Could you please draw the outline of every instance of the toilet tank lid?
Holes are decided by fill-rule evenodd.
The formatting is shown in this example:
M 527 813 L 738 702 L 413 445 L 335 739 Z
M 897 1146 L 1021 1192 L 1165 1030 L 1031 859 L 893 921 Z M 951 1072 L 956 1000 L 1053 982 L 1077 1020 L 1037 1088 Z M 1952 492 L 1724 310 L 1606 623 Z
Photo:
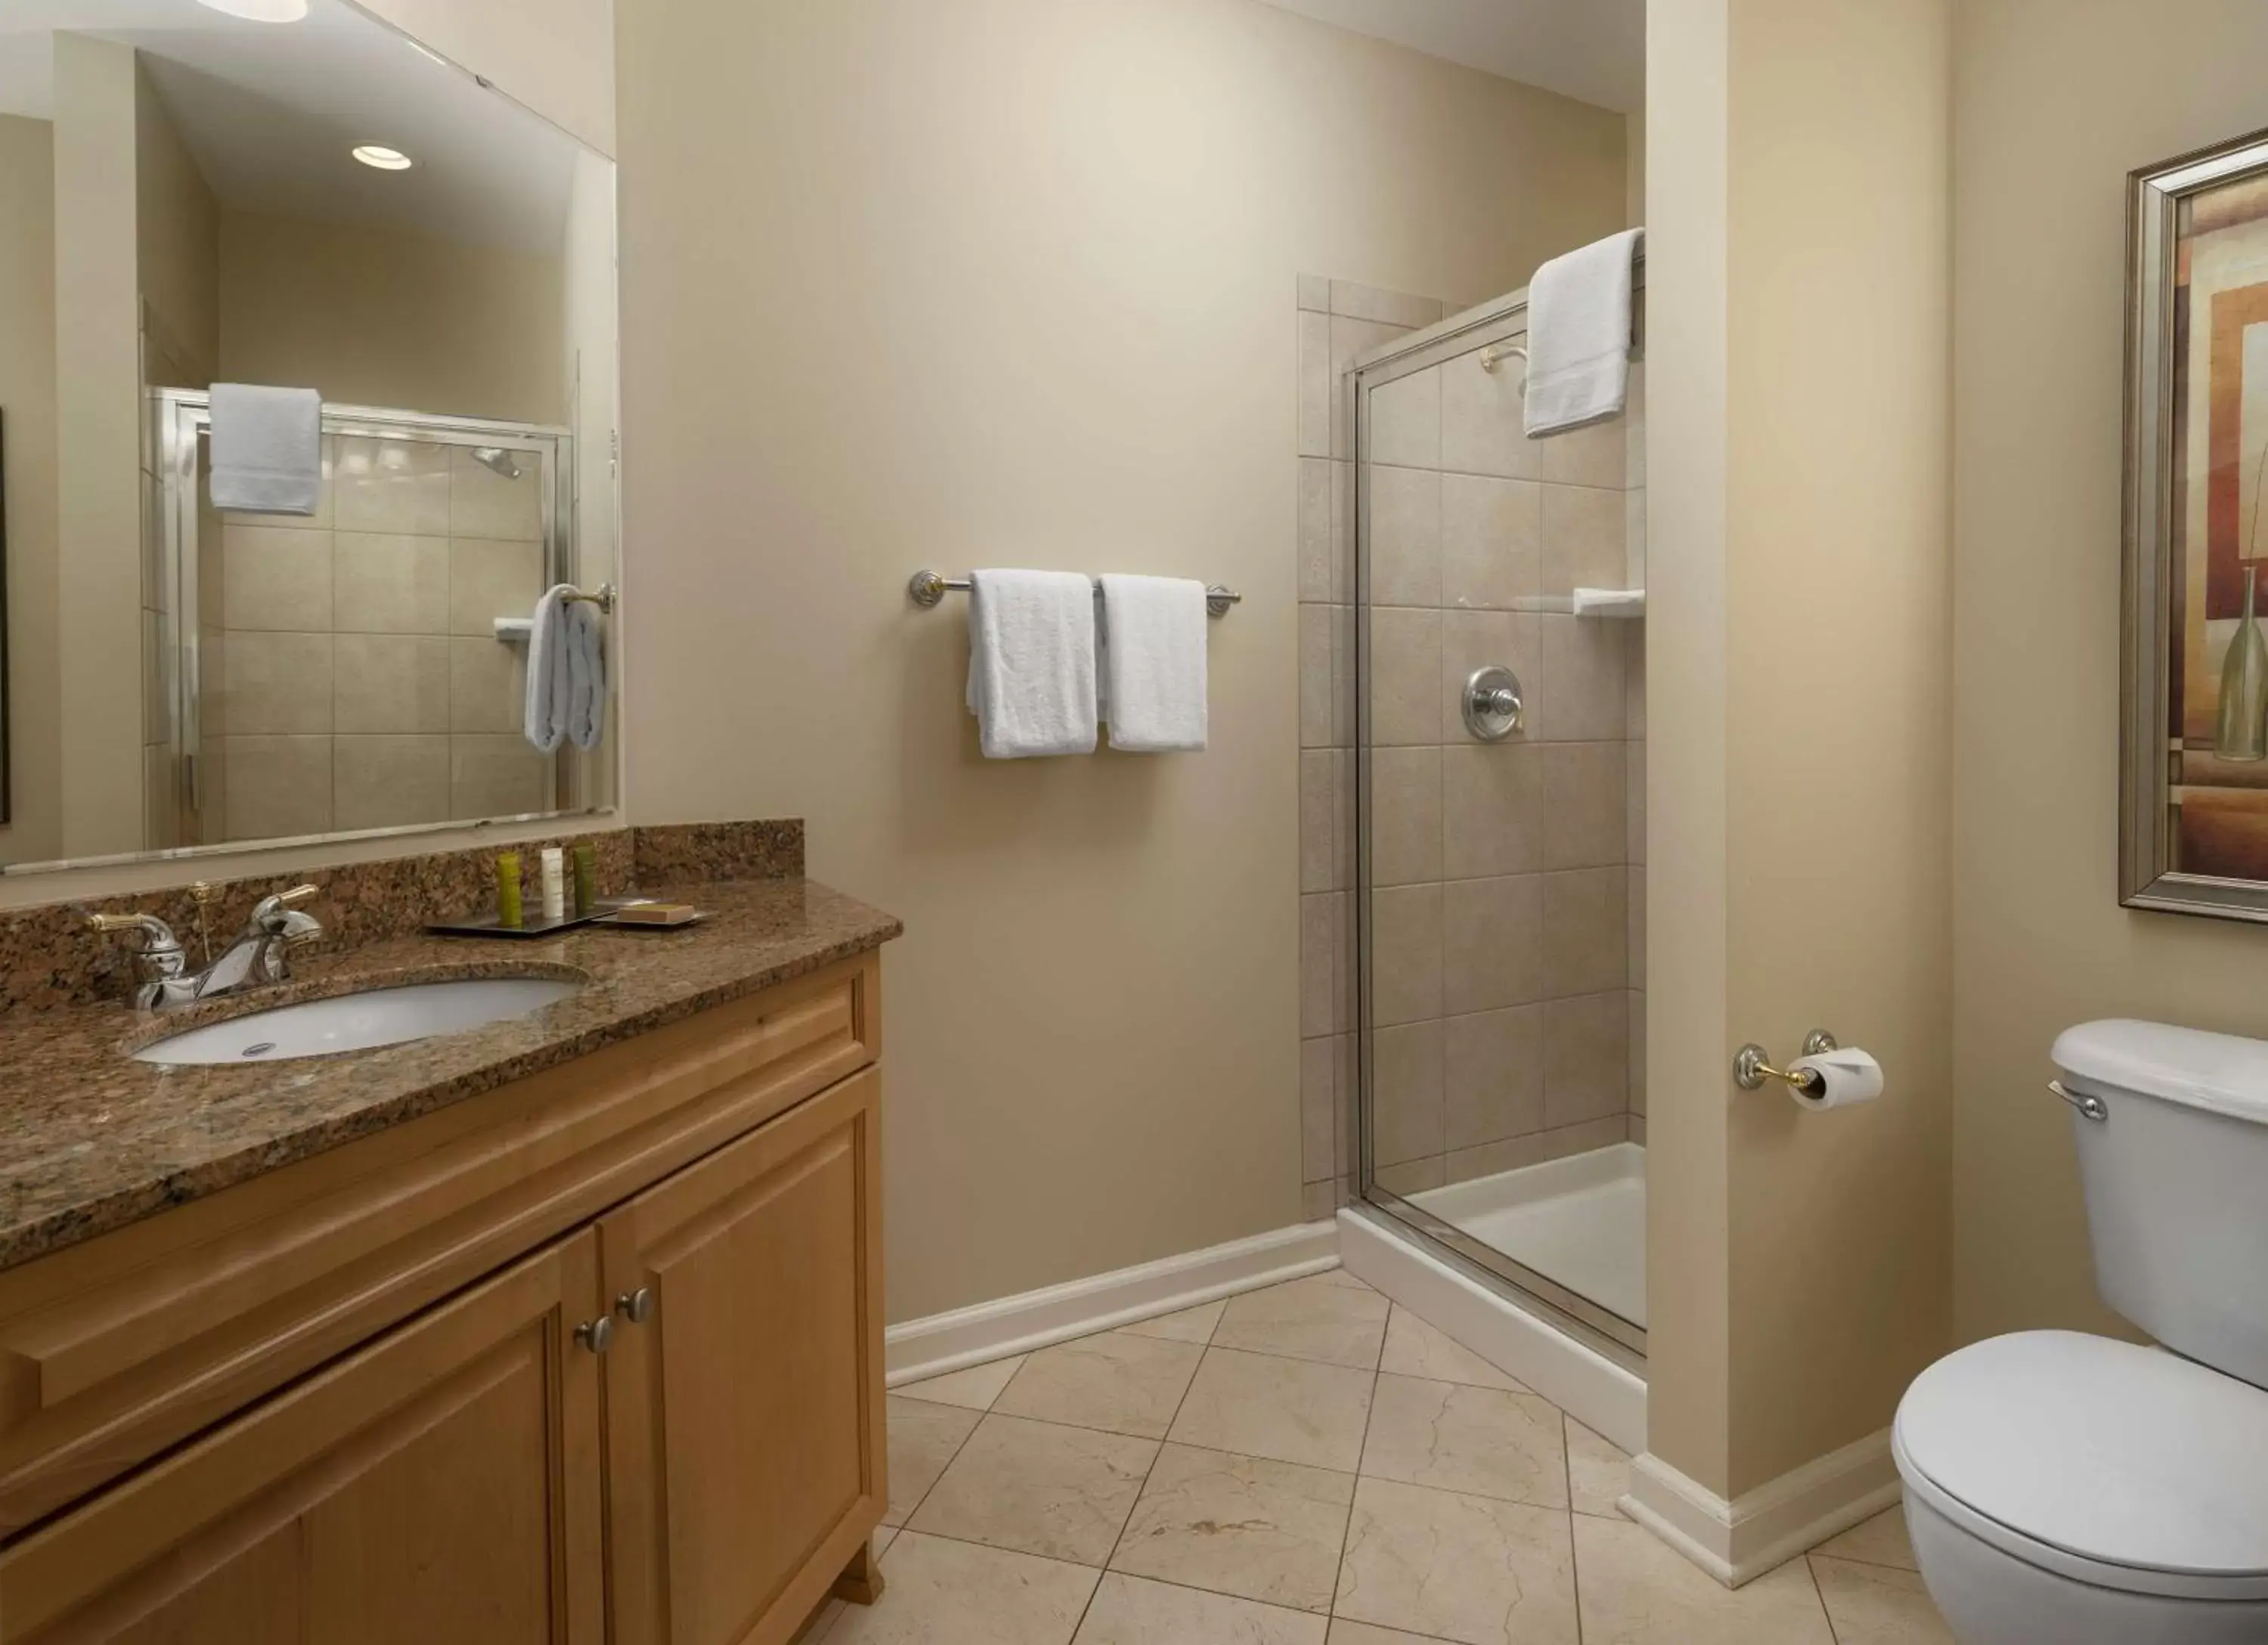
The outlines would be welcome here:
M 2150 1095 L 2261 1124 L 2268 1124 L 2268 1042 L 2138 1020 L 2113 1019 L 2091 1022 L 2067 1029 L 2055 1041 L 2051 1056 L 2060 1070 L 2093 1088 L 2109 1088 Z
M 2043 1331 L 2002 1336 L 1964 1348 L 1929 1367 L 1910 1387 L 1896 1415 L 1896 1441 L 1907 1463 L 1958 1501 L 2028 1538 L 2098 1563 L 2148 1571 L 2223 1578 L 2268 1574 L 2268 1392 L 2155 1348 L 2070 1331 Z

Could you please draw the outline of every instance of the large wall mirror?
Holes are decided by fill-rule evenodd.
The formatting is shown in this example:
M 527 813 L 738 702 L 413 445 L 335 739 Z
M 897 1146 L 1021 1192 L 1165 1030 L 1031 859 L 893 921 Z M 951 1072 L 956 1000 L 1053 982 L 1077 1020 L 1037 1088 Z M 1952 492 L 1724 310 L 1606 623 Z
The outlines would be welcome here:
M 612 162 L 343 0 L 310 0 L 296 19 L 262 22 L 232 12 L 298 9 L 238 0 L 5 0 L 0 6 L 0 538 L 5 548 L 0 871 L 605 810 L 615 803 L 612 596 L 618 580 L 615 176 Z M 540 609 L 563 614 L 540 638 L 563 682 L 530 709 L 530 623 Z M 568 660 L 598 651 L 604 680 Z

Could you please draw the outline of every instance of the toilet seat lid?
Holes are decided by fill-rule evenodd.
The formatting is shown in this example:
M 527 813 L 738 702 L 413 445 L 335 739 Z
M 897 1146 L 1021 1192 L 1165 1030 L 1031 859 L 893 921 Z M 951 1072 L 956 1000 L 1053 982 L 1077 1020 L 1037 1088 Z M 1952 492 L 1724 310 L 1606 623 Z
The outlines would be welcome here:
M 2158 1349 L 2073 1332 L 2021 1332 L 1974 1344 L 1933 1364 L 1911 1383 L 1898 1409 L 1894 1436 L 1904 1461 L 1951 1498 L 2022 1537 L 2100 1565 L 2191 1577 L 2229 1579 L 2268 1575 L 2268 1392 Z

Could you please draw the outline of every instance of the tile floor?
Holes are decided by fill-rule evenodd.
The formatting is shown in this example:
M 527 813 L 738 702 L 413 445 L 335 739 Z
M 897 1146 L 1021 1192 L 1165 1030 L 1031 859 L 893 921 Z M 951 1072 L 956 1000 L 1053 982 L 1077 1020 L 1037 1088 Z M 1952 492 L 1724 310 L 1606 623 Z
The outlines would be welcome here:
M 1335 1271 L 900 1389 L 889 1398 L 892 1501 L 880 1545 L 887 1590 L 873 1608 L 829 1603 L 804 1637 L 808 1645 L 1950 1645 L 1914 1568 L 1900 1512 L 1893 1509 L 1735 1592 L 1727 1592 L 1616 1511 L 1629 1458 L 1559 1410 L 1350 1275 Z

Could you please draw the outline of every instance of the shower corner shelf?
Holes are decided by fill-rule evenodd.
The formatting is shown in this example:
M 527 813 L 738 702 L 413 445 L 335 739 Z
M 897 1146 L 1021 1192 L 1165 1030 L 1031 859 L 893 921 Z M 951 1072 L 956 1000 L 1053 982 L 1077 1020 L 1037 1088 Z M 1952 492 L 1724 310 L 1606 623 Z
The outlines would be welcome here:
M 1582 599 L 1573 595 L 1543 595 L 1515 596 L 1512 609 L 1519 612 L 1578 616 L 1586 618 L 1626 620 L 1643 618 L 1646 607 L 1646 589 L 1579 590 Z

